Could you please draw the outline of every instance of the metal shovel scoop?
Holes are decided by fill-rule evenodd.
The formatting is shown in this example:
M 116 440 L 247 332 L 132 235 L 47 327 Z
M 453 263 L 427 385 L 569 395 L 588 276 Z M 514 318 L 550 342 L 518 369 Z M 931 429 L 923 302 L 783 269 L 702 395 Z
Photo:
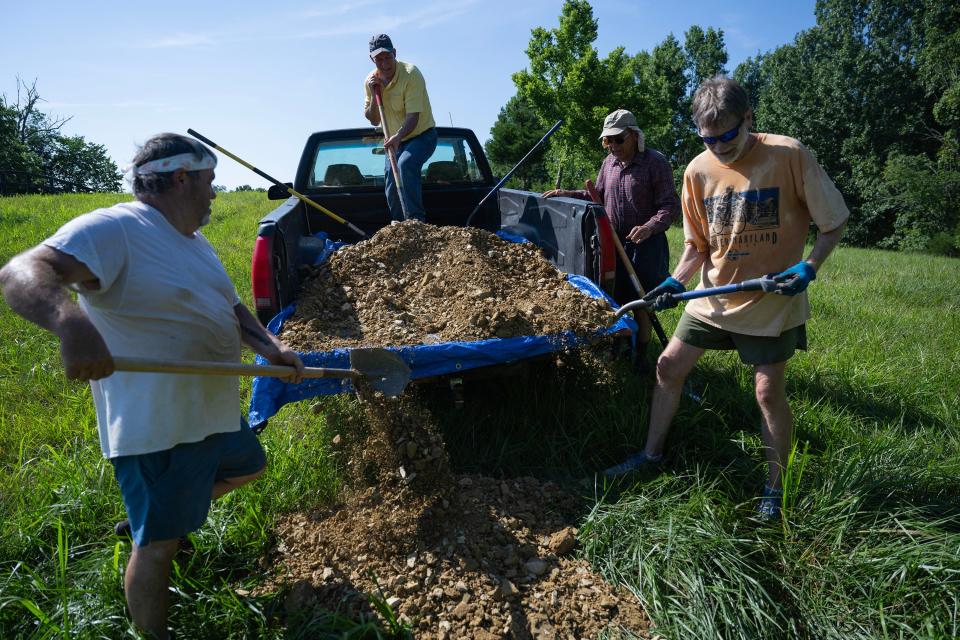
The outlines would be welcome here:
M 380 348 L 359 348 L 350 350 L 350 369 L 305 367 L 304 378 L 366 378 L 372 388 L 390 396 L 399 396 L 410 381 L 410 369 L 396 353 Z M 178 373 L 201 375 L 263 376 L 285 378 L 291 376 L 296 369 L 289 366 L 200 361 L 168 361 L 155 359 L 117 356 L 113 358 L 117 371 L 133 372 Z

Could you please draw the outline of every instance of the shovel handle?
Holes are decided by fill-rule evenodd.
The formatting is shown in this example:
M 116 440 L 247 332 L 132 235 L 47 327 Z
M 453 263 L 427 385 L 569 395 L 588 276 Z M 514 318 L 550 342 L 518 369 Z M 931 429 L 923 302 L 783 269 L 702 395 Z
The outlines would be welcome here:
M 264 365 L 207 361 L 172 361 L 133 357 L 113 357 L 116 371 L 135 372 L 174 373 L 204 375 L 266 376 L 282 378 L 291 377 L 295 371 L 294 367 L 277 365 Z M 358 371 L 351 369 L 305 367 L 303 378 L 357 378 L 361 375 Z
M 623 246 L 619 239 L 617 232 L 611 225 L 612 237 L 617 252 L 627 272 L 636 292 L 641 300 L 646 294 L 646 293 L 640 282 L 632 263 L 627 255 Z M 663 348 L 666 348 L 669 341 L 659 320 L 651 307 L 645 309 L 652 326 Z M 602 206 L 602 201 L 598 193 L 592 180 L 585 180 L 585 187 L 594 203 Z M 603 215 L 606 215 L 605 210 Z
M 392 172 L 399 192 L 401 206 L 405 219 L 409 219 L 406 203 L 404 199 L 404 194 L 405 190 L 399 170 L 396 155 L 389 149 L 384 147 L 391 165 Z M 385 111 L 383 106 L 381 89 L 379 85 L 374 88 L 374 93 L 381 121 L 381 126 L 384 136 L 384 143 L 391 136 L 387 126 Z

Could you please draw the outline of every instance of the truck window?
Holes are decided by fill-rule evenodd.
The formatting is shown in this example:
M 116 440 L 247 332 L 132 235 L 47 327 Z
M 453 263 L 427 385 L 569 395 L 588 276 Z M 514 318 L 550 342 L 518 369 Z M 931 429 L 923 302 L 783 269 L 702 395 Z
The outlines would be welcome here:
M 425 184 L 448 184 L 455 183 L 459 184 L 483 181 L 474 156 L 465 139 L 461 137 L 441 137 L 438 141 L 437 147 L 434 153 L 425 164 L 423 172 Z
M 308 189 L 338 188 L 342 187 L 380 189 L 384 187 L 386 158 L 382 144 L 383 138 L 374 135 L 346 140 L 323 141 L 318 144 L 308 180 Z M 458 136 L 440 137 L 435 152 L 423 166 L 422 173 L 424 184 L 458 184 L 483 183 L 483 178 L 467 139 Z

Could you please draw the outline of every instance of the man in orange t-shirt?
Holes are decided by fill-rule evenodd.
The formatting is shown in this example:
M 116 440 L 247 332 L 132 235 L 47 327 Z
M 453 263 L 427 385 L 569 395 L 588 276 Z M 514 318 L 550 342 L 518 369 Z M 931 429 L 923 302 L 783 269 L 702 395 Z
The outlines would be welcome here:
M 644 450 L 604 472 L 609 478 L 659 464 L 685 379 L 706 349 L 736 349 L 744 363 L 754 367 L 755 396 L 761 413 L 761 428 L 768 465 L 768 478 L 758 509 L 763 518 L 779 514 L 782 492 L 782 477 L 791 446 L 793 418 L 785 393 L 785 365 L 796 349 L 806 349 L 805 323 L 811 315 L 805 289 L 839 241 L 849 214 L 842 197 L 809 150 L 792 137 L 752 132 L 753 116 L 745 90 L 733 80 L 719 75 L 703 82 L 696 92 L 692 104 L 693 118 L 706 149 L 686 167 L 682 195 L 685 249 L 671 277 L 648 294 L 647 299 L 657 299 L 659 309 L 670 299 L 661 294 L 684 292 L 683 284 L 700 271 L 699 288 L 715 287 L 774 273 L 784 282 L 777 295 L 756 291 L 701 298 L 688 303 L 671 341 L 659 358 L 647 442 Z M 820 231 L 808 257 L 802 258 L 811 220 Z

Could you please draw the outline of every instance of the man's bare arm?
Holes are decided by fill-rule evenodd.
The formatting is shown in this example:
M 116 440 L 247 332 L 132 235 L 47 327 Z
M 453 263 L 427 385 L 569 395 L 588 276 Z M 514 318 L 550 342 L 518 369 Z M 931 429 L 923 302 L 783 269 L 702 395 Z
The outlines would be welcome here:
M 61 354 L 67 377 L 71 379 L 98 379 L 110 375 L 114 370 L 114 363 L 105 343 L 87 316 L 66 290 L 66 285 L 77 284 L 92 289 L 99 289 L 99 282 L 86 265 L 69 255 L 46 246 L 40 245 L 13 258 L 0 272 L 0 288 L 6 301 L 13 311 L 30 321 L 58 336 L 61 342 Z
M 295 367 L 296 373 L 291 377 L 290 382 L 297 383 L 301 381 L 304 366 L 299 356 L 276 336 L 265 329 L 259 321 L 244 304 L 238 304 L 233 308 L 239 323 L 241 341 L 255 352 L 264 357 L 273 364 Z
M 673 277 L 680 282 L 686 284 L 700 269 L 707 259 L 707 254 L 699 252 L 693 244 L 686 244 L 683 252 L 673 272 Z
M 806 261 L 818 271 L 829 256 L 839 243 L 841 239 L 846 226 L 846 222 L 832 231 L 818 233 L 811 252 Z
M 385 141 L 385 146 L 389 146 L 395 150 L 398 149 L 399 145 L 403 138 L 413 131 L 416 127 L 419 121 L 419 112 L 407 113 L 404 120 L 399 130 L 392 135 L 389 140 Z

